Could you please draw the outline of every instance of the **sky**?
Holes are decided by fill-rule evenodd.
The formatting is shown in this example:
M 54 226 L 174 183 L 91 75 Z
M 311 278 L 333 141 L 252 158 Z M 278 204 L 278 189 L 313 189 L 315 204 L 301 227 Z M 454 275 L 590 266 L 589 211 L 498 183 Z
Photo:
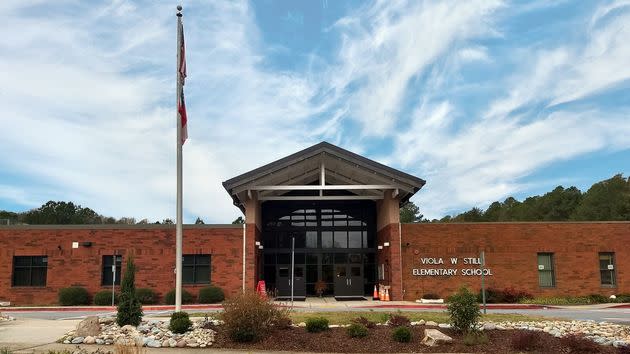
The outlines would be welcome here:
M 207 223 L 228 223 L 240 215 L 220 182 L 324 140 L 427 180 L 425 187 L 412 198 L 426 218 L 439 218 L 513 196 L 519 199 L 549 191 L 559 184 L 585 190 L 593 183 L 630 169 L 630 1 L 404 1 L 400 0 L 183 1 L 188 75 L 185 87 L 189 138 L 183 147 L 185 223 L 200 217 Z M 25 0 L 0 2 L 0 106 L 0 210 L 24 211 L 52 200 L 73 201 L 108 216 L 155 220 L 175 217 L 175 137 L 176 5 L 175 1 L 64 1 Z

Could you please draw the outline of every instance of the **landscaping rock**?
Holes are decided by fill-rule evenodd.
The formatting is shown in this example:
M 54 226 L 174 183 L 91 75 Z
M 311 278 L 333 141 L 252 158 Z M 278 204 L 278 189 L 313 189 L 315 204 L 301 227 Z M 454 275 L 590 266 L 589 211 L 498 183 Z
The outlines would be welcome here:
M 436 322 L 432 321 L 428 321 L 424 324 L 427 326 L 437 326 L 438 324 Z
M 439 326 L 437 327 L 447 329 L 451 328 L 451 325 L 449 324 L 443 323 L 441 323 L 437 325 Z
M 77 325 L 76 334 L 78 336 L 84 337 L 89 336 L 98 336 L 101 331 L 101 327 L 97 316 L 89 316 L 83 320 Z
M 148 347 L 155 348 L 159 348 L 161 347 L 161 343 L 155 339 L 149 338 L 145 345 Z
M 443 343 L 452 343 L 452 338 L 446 335 L 435 329 L 425 329 L 425 335 L 422 341 L 423 344 L 429 346 L 436 346 Z
M 96 342 L 95 338 L 91 336 L 87 336 L 83 341 L 83 344 L 94 344 Z
M 83 343 L 84 339 L 84 337 L 76 337 L 71 340 L 71 344 L 79 344 Z
M 187 344 L 185 340 L 181 340 L 177 342 L 176 346 L 180 348 L 186 347 L 186 343 Z
M 488 323 L 484 324 L 482 328 L 484 329 L 482 330 L 493 330 L 497 329 L 497 326 L 495 324 L 491 323 Z

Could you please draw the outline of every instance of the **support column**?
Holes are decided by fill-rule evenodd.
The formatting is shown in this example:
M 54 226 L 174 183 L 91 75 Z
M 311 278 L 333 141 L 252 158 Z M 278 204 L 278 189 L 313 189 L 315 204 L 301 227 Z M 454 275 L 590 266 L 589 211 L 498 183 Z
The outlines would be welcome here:
M 254 290 L 259 279 L 258 275 L 260 270 L 258 268 L 260 253 L 255 241 L 261 241 L 261 227 L 262 223 L 260 202 L 258 200 L 256 192 L 252 192 L 250 197 L 245 204 L 246 241 L 245 250 L 246 255 L 245 274 L 245 290 Z
M 402 276 L 401 239 L 400 235 L 399 200 L 397 196 L 392 196 L 396 193 L 386 192 L 384 194 L 384 199 L 377 201 L 377 245 L 383 246 L 382 250 L 377 250 L 377 256 L 378 266 L 385 263 L 385 279 L 378 281 L 390 286 L 390 300 L 403 300 Z M 390 246 L 384 246 L 387 241 Z

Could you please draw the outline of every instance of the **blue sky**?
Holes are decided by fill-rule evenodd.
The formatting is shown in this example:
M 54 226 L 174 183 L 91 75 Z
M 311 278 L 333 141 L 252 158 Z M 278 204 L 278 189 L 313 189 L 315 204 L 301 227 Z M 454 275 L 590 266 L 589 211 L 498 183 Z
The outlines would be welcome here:
M 543 193 L 558 185 L 586 188 L 595 182 L 630 169 L 630 1 L 332 1 L 260 1 L 183 1 L 188 71 L 185 90 L 189 117 L 189 139 L 184 147 L 184 206 L 187 223 L 200 216 L 207 222 L 226 223 L 240 215 L 221 186 L 221 181 L 324 140 L 426 179 L 428 184 L 413 198 L 427 217 L 434 218 L 505 199 Z M 3 19 L 0 46 L 0 103 L 4 109 L 0 117 L 0 209 L 22 211 L 52 200 L 71 200 L 109 216 L 161 219 L 175 215 L 175 2 L 133 1 L 94 2 L 25 0 L 1 2 L 0 13 Z

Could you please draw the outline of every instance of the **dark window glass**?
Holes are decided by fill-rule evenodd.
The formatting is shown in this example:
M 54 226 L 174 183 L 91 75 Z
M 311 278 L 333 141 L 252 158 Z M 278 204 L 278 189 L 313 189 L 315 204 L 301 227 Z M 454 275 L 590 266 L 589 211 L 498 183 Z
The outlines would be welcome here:
M 183 265 L 182 268 L 182 282 L 185 284 L 209 284 L 211 279 L 210 275 L 211 271 L 211 255 L 183 255 L 182 260 Z
M 322 264 L 333 264 L 334 262 L 334 258 L 333 254 L 329 253 L 324 253 L 326 254 L 322 254 Z
M 265 254 L 264 257 L 264 261 L 265 265 L 271 265 L 276 263 L 275 254 L 271 253 L 272 254 Z
M 538 258 L 539 287 L 555 287 L 555 277 L 554 270 L 553 253 L 539 253 Z
M 337 248 L 348 248 L 348 240 L 347 235 L 349 234 L 345 231 L 335 231 L 334 234 L 334 247 Z
M 295 239 L 295 248 L 304 248 L 306 245 L 306 236 L 304 232 L 297 232 L 292 234 Z
M 322 265 L 322 279 L 324 282 L 331 283 L 334 281 L 333 266 L 334 265 Z
M 294 276 L 297 277 L 301 278 L 304 277 L 304 268 L 302 267 L 295 267 L 294 270 Z
M 318 262 L 318 258 L 316 254 L 306 254 L 306 264 L 317 264 Z
M 285 267 L 281 267 L 280 269 L 279 267 L 278 276 L 281 277 L 289 277 L 289 269 Z
M 306 248 L 316 248 L 318 247 L 317 236 L 317 232 L 315 231 L 307 231 L 306 234 Z
M 345 277 L 346 275 L 346 267 L 345 265 L 343 266 L 336 266 L 336 276 L 339 277 Z
M 614 253 L 607 252 L 605 253 L 600 253 L 599 257 L 600 277 L 602 286 L 607 286 L 612 287 L 616 285 L 615 266 L 614 257 Z
M 348 260 L 348 257 L 346 253 L 336 253 L 334 259 L 335 257 L 335 264 L 346 264 Z
M 351 271 L 351 276 L 356 277 L 360 277 L 361 275 L 361 267 L 357 267 L 353 266 L 354 267 L 350 267 Z
M 120 281 L 122 277 L 122 255 L 103 255 L 102 258 L 102 279 L 101 284 L 104 286 L 112 286 L 112 281 L 115 277 L 115 285 L 120 285 Z M 115 257 L 115 276 L 113 272 L 113 271 L 114 259 Z
M 294 256 L 294 264 L 304 264 L 305 262 L 305 254 L 303 253 L 295 253 Z
M 348 243 L 348 247 L 351 248 L 361 248 L 362 246 L 362 235 L 361 231 L 349 231 L 348 234 L 348 239 L 349 237 Z
M 328 231 L 325 231 L 321 233 L 322 237 L 321 235 L 322 241 L 321 239 L 322 244 L 322 248 L 332 248 L 333 246 L 333 233 Z
M 291 258 L 289 253 L 280 253 L 282 254 L 278 254 L 278 258 L 277 263 L 280 264 L 290 264 L 291 262 Z
M 309 283 L 314 283 L 318 281 L 318 274 L 317 265 L 307 265 L 306 268 L 306 282 Z
M 12 286 L 46 286 L 47 266 L 48 260 L 47 256 L 13 256 L 13 273 Z
M 291 248 L 291 236 L 286 232 L 280 232 L 278 235 L 278 248 Z

